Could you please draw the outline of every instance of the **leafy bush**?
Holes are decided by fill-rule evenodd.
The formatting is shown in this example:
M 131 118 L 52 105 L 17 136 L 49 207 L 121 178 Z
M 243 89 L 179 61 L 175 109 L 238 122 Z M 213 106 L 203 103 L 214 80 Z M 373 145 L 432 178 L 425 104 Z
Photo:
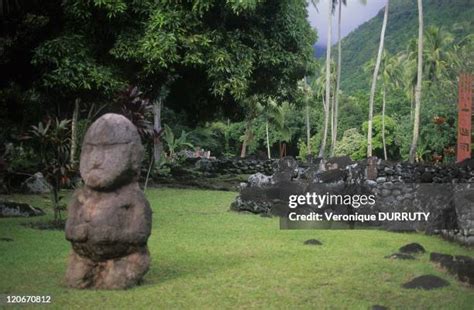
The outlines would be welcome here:
M 306 161 L 308 152 L 307 151 L 307 143 L 306 138 L 300 138 L 298 141 L 298 155 L 297 157 L 299 160 Z M 319 149 L 321 141 L 321 134 L 316 134 L 311 137 L 310 140 L 311 153 L 313 156 L 317 156 Z
M 54 221 L 57 222 L 61 221 L 61 211 L 65 210 L 66 205 L 60 202 L 61 198 L 59 192 L 62 186 L 69 182 L 69 175 L 72 169 L 69 158 L 70 152 L 70 126 L 71 120 L 65 120 L 54 119 L 49 118 L 45 123 L 39 121 L 38 126 L 32 126 L 30 132 L 30 138 L 38 151 L 40 156 L 44 174 L 46 178 L 52 186 L 52 200 L 54 215 Z
M 163 139 L 168 152 L 167 156 L 172 160 L 175 159 L 176 153 L 177 152 L 185 148 L 185 147 L 192 148 L 194 148 L 192 144 L 188 142 L 188 133 L 187 133 L 183 130 L 181 131 L 181 135 L 177 138 L 170 127 L 167 125 L 164 126 Z
M 341 140 L 336 144 L 335 151 L 335 156 L 350 156 L 354 160 L 360 160 L 366 157 L 366 138 L 361 134 L 359 132 L 356 128 L 352 128 L 345 131 Z

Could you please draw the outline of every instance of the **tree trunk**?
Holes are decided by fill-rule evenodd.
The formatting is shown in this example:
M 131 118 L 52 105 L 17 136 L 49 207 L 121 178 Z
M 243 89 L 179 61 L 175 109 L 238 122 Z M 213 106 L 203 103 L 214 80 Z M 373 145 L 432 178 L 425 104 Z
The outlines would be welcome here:
M 331 99 L 331 117 L 330 115 L 331 123 L 331 141 L 330 152 L 330 156 L 331 158 L 334 154 L 334 143 L 335 135 L 334 137 L 335 131 L 335 125 L 336 127 L 335 118 L 335 92 L 336 90 L 334 86 L 333 89 L 333 93 Z
M 385 113 L 386 99 L 386 95 L 385 80 L 383 84 L 382 104 L 382 140 L 383 144 L 384 160 L 387 160 L 386 139 L 385 141 Z
M 373 75 L 369 105 L 369 115 L 368 122 L 367 155 L 368 157 L 372 157 L 372 134 L 373 112 L 374 100 L 376 88 L 376 84 L 383 51 L 385 33 L 388 17 L 389 0 L 387 0 L 387 3 L 385 7 L 383 23 L 381 32 L 378 53 L 375 67 Z
M 77 165 L 76 164 L 76 160 L 77 146 L 78 142 L 77 141 L 77 124 L 78 120 L 79 108 L 80 99 L 76 98 L 75 100 L 71 126 L 71 139 L 70 160 L 70 164 L 73 166 Z
M 319 153 L 319 157 L 323 157 L 325 152 L 327 136 L 328 126 L 329 110 L 329 106 L 331 102 L 330 99 L 330 67 L 331 54 L 332 22 L 332 6 L 329 2 L 328 9 L 328 26 L 327 39 L 326 62 L 326 70 L 325 101 L 326 102 L 325 107 L 325 121 L 323 135 L 320 149 Z
M 306 126 L 307 144 L 307 154 L 305 155 L 311 155 L 311 145 L 310 138 L 311 140 L 310 125 L 310 118 L 309 116 L 310 112 L 309 101 L 307 98 L 306 107 Z
M 423 17 L 422 0 L 418 0 L 418 14 L 419 24 L 418 43 L 417 78 L 417 82 L 415 90 L 415 110 L 413 132 L 413 138 L 412 143 L 410 148 L 409 161 L 413 164 L 416 156 L 416 152 L 419 135 L 420 120 L 421 100 L 422 77 L 423 55 Z
M 341 57 L 342 52 L 341 41 L 341 20 L 342 2 L 343 1 L 339 0 L 338 15 L 338 50 L 337 69 L 336 86 L 334 114 L 334 125 L 333 140 L 331 150 L 332 157 L 334 153 L 337 141 L 338 123 L 338 118 L 339 96 L 340 85 L 341 69 L 342 62 Z
M 266 137 L 267 153 L 268 159 L 271 159 L 270 145 L 269 138 L 269 122 L 267 119 L 266 124 Z
M 325 101 L 324 96 L 322 100 L 323 100 L 324 114 L 324 120 L 323 135 L 321 144 L 319 152 L 318 157 L 323 157 L 326 145 L 326 139 L 328 130 L 329 120 L 329 108 Z
M 154 123 L 154 149 L 153 156 L 155 164 L 157 167 L 159 165 L 161 156 L 163 149 L 163 145 L 160 135 L 161 137 L 162 127 L 161 118 L 162 102 L 163 98 L 158 98 L 158 99 L 154 101 L 153 105 Z
M 244 140 L 242 146 L 240 157 L 243 158 L 247 157 L 246 156 L 246 151 L 251 135 L 251 120 L 248 120 L 246 124 L 246 128 L 244 136 Z

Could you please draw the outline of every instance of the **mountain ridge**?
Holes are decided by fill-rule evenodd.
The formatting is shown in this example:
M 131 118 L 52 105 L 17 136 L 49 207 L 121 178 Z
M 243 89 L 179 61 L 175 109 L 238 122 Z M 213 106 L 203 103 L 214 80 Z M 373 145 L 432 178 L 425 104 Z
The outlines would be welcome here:
M 378 48 L 383 17 L 383 8 L 376 16 L 359 26 L 342 39 L 342 61 L 341 88 L 345 93 L 350 94 L 360 90 L 369 90 L 369 75 L 362 70 L 365 63 L 376 56 Z M 435 25 L 453 33 L 455 40 L 459 40 L 474 30 L 474 0 L 454 0 L 450 1 L 440 0 L 423 0 L 424 28 Z M 391 0 L 385 39 L 385 48 L 392 54 L 405 50 L 410 39 L 416 38 L 418 31 L 418 12 L 416 0 Z M 334 52 L 332 57 L 337 57 Z

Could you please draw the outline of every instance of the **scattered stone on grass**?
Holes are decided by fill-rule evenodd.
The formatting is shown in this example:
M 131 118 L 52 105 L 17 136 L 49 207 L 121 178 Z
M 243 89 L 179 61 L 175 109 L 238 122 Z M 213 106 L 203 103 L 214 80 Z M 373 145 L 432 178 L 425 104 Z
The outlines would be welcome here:
M 454 256 L 446 254 L 432 252 L 430 255 L 430 261 L 439 264 L 443 268 L 444 268 L 450 273 L 454 275 L 461 281 L 467 283 L 472 286 L 474 286 L 474 259 L 470 257 L 464 256 Z
M 0 217 L 25 217 L 40 216 L 46 214 L 40 208 L 34 207 L 26 203 L 15 202 L 9 201 L 0 201 Z
M 386 256 L 385 257 L 385 258 L 389 259 L 393 259 L 410 260 L 414 260 L 415 258 L 415 257 L 409 254 L 403 253 L 393 253 L 393 254 Z
M 0 241 L 9 242 L 15 241 L 11 238 L 3 237 L 2 237 L 1 236 Z
M 429 290 L 449 286 L 449 282 L 439 277 L 432 275 L 424 275 L 417 277 L 402 285 L 403 288 L 412 289 L 421 288 L 419 289 Z
M 319 240 L 315 239 L 309 239 L 305 241 L 304 244 L 307 245 L 322 245 L 322 244 Z
M 425 251 L 424 247 L 417 243 L 411 243 L 401 247 L 399 250 L 402 253 L 409 254 L 413 254 L 424 253 Z
M 21 186 L 24 193 L 29 194 L 46 194 L 51 192 L 52 187 L 46 180 L 41 172 L 38 172 L 24 181 Z

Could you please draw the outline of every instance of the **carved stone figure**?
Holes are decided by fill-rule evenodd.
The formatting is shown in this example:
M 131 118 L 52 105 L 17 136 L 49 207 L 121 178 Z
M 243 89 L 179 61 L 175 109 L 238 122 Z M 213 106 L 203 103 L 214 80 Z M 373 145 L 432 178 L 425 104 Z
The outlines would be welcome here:
M 126 117 L 116 114 L 105 114 L 92 124 L 85 135 L 80 161 L 80 172 L 85 184 L 83 188 L 76 190 L 68 209 L 68 218 L 66 224 L 66 239 L 71 242 L 72 248 L 66 273 L 66 284 L 71 288 L 120 289 L 127 288 L 139 283 L 149 268 L 150 259 L 147 244 L 151 231 L 151 222 L 152 214 L 149 204 L 137 182 L 144 150 L 136 127 Z

